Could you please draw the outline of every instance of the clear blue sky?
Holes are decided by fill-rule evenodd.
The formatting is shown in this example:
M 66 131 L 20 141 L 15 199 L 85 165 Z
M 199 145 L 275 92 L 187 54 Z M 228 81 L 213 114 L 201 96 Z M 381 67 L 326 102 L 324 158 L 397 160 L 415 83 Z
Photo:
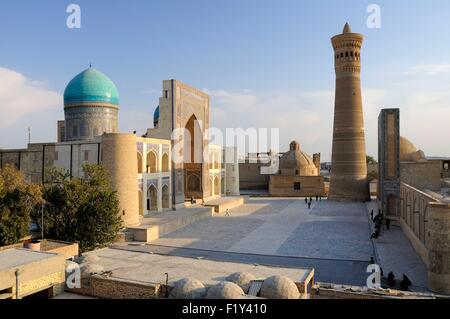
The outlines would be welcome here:
M 308 1 L 292 0 L 142 0 L 51 1 L 0 0 L 0 67 L 22 74 L 32 84 L 62 94 L 68 81 L 92 62 L 94 66 L 109 76 L 118 86 L 121 97 L 121 126 L 123 130 L 137 129 L 141 131 L 151 126 L 151 115 L 157 104 L 162 80 L 173 78 L 212 92 L 212 106 L 219 110 L 215 119 L 220 127 L 233 126 L 247 98 L 254 104 L 247 109 L 252 112 L 261 104 L 261 112 L 271 114 L 265 123 L 262 117 L 243 116 L 239 126 L 270 126 L 277 108 L 283 113 L 275 122 L 280 128 L 283 145 L 295 138 L 310 152 L 322 151 L 327 156 L 331 142 L 330 129 L 323 137 L 311 132 L 314 127 L 329 126 L 332 120 L 333 103 L 328 104 L 327 93 L 334 90 L 333 58 L 330 37 L 341 32 L 346 20 L 350 23 L 353 31 L 363 33 L 366 38 L 362 54 L 363 68 L 363 90 L 369 91 L 368 108 L 378 108 L 366 113 L 369 152 L 376 153 L 374 125 L 379 107 L 401 107 L 405 114 L 405 133 L 430 155 L 450 155 L 450 146 L 429 145 L 414 129 L 420 127 L 419 122 L 411 123 L 422 115 L 408 111 L 413 93 L 419 94 L 414 100 L 419 110 L 431 95 L 430 106 L 437 105 L 436 114 L 450 118 L 450 97 L 445 94 L 450 91 L 450 0 L 421 1 L 391 0 L 387 1 L 337 0 Z M 9 124 L 0 125 L 0 147 L 24 147 L 27 127 L 32 126 L 37 141 L 54 141 L 55 120 L 63 117 L 62 100 L 59 108 L 48 110 L 33 109 L 36 115 L 25 114 Z M 75 2 L 81 6 L 82 29 L 74 30 L 66 28 L 66 6 Z M 381 7 L 382 29 L 369 29 L 366 25 L 367 5 L 377 3 Z M 450 133 L 432 125 L 427 129 L 427 136 L 450 140 Z M 0 99 L 3 114 L 14 112 L 13 104 L 8 106 L 9 99 Z M 304 118 L 311 115 L 310 122 L 303 123 L 297 116 Z M 437 69 L 435 73 L 426 72 L 428 65 Z M 293 110 L 291 118 L 286 112 Z M 312 116 L 317 111 L 319 119 Z

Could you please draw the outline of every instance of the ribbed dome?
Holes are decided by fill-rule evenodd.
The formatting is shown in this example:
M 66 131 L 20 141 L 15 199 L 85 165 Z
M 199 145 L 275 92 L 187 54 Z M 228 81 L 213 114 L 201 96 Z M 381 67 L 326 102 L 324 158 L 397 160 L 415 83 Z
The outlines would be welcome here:
M 424 160 L 426 159 L 425 155 L 423 151 L 417 149 L 415 145 L 409 140 L 406 138 L 401 136 L 400 139 L 400 160 L 403 161 L 419 161 Z
M 119 95 L 115 84 L 105 75 L 99 71 L 93 68 L 88 68 L 72 79 L 67 86 L 64 93 L 64 105 L 86 102 L 107 103 L 119 106 Z
M 417 150 L 417 149 L 413 143 L 406 138 L 401 136 L 400 139 L 400 156 L 416 152 Z
M 306 176 L 318 176 L 318 170 L 314 163 L 312 158 L 304 152 L 300 150 L 300 146 L 298 142 L 294 141 L 290 144 L 290 150 L 281 157 L 279 163 L 282 174 L 284 174 L 283 170 L 296 171 L 297 175 Z

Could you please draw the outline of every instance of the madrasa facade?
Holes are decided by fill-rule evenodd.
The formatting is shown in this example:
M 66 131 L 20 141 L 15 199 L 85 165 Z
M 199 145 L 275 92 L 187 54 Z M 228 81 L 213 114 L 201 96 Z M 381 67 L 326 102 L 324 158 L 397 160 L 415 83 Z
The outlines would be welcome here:
M 48 168 L 53 167 L 67 171 L 71 178 L 82 177 L 84 163 L 101 164 L 106 168 L 114 188 L 117 192 L 120 204 L 120 212 L 125 226 L 138 225 L 142 217 L 153 213 L 183 208 L 187 202 L 195 200 L 201 203 L 206 200 L 227 195 L 232 196 L 239 195 L 239 169 L 236 148 L 224 148 L 209 143 L 207 133 L 210 123 L 210 97 L 205 93 L 177 80 L 163 81 L 162 95 L 153 116 L 153 127 L 141 136 L 118 132 L 119 110 L 119 93 L 114 83 L 100 71 L 90 67 L 79 74 L 70 81 L 64 92 L 64 120 L 57 122 L 57 142 L 49 143 L 29 143 L 26 149 L 0 150 L 0 169 L 8 164 L 13 165 L 22 172 L 28 182 L 39 183 L 47 182 Z

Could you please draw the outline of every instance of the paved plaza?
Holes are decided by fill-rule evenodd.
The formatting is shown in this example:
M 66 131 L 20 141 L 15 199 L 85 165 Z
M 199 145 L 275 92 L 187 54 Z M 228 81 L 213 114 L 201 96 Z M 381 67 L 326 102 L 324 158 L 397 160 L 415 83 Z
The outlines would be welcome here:
M 116 245 L 115 248 L 147 253 L 233 262 L 243 262 L 278 267 L 305 268 L 314 267 L 317 281 L 356 285 L 365 285 L 367 276 L 366 270 L 370 260 L 375 254 L 370 237 L 371 233 L 365 204 L 355 203 L 333 203 L 325 200 L 317 202 L 314 200 L 310 210 L 303 199 L 283 198 L 248 198 L 245 204 L 230 210 L 228 214 L 216 214 L 212 217 L 201 220 L 162 237 L 143 246 Z
M 393 227 L 377 240 L 372 241 L 368 210 L 376 208 L 376 202 L 366 204 L 358 203 L 343 203 L 314 200 L 310 210 L 305 203 L 304 199 L 255 197 L 247 199 L 245 204 L 230 210 L 228 214 L 216 214 L 212 217 L 201 220 L 144 245 L 114 245 L 115 249 L 144 253 L 242 263 L 256 264 L 277 267 L 300 268 L 314 268 L 317 281 L 364 286 L 368 275 L 366 271 L 372 256 L 380 263 L 386 275 L 392 270 L 398 279 L 404 272 L 413 280 L 414 290 L 422 291 L 426 290 L 426 268 L 399 228 Z
M 325 259 L 359 261 L 367 262 L 374 256 L 372 243 L 369 238 L 370 232 L 365 205 L 359 203 L 343 204 L 324 201 L 314 202 L 310 210 L 302 199 L 284 199 L 250 198 L 245 205 L 230 210 L 229 216 L 223 214 L 199 221 L 152 242 L 155 245 L 212 250 L 228 252 Z

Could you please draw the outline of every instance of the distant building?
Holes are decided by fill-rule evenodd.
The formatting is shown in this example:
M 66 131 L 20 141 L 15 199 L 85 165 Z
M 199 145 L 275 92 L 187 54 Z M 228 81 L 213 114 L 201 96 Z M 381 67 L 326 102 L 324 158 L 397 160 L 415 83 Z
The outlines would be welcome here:
M 56 296 L 64 292 L 66 276 L 66 257 L 62 254 L 53 253 L 17 248 L 13 248 L 0 251 L 0 299 L 16 299 L 31 298 L 48 299 Z
M 92 68 L 88 68 L 71 80 L 64 91 L 64 108 L 65 120 L 57 122 L 57 143 L 30 143 L 26 149 L 0 150 L 0 169 L 8 164 L 12 164 L 23 173 L 27 181 L 37 183 L 47 183 L 47 171 L 51 166 L 66 170 L 71 177 L 82 177 L 83 163 L 102 164 L 107 170 L 119 198 L 121 216 L 126 226 L 138 225 L 143 216 L 158 212 L 185 207 L 185 203 L 193 198 L 201 201 L 224 195 L 239 195 L 239 168 L 237 162 L 237 151 L 233 148 L 223 148 L 210 144 L 204 134 L 209 127 L 210 108 L 208 95 L 179 81 L 174 80 L 164 81 L 162 93 L 158 106 L 153 115 L 153 128 L 147 130 L 142 138 L 134 134 L 118 133 L 119 94 L 115 85 L 106 75 Z M 173 138 L 171 133 L 178 129 L 184 133 Z M 171 153 L 177 145 L 177 153 Z M 204 159 L 203 154 L 207 154 L 208 158 Z
M 312 158 L 307 154 L 300 150 L 300 144 L 294 140 L 290 145 L 290 150 L 284 153 L 274 154 L 270 152 L 268 153 L 248 154 L 245 159 L 240 165 L 240 184 L 241 190 L 267 190 L 270 196 L 279 197 L 295 197 L 314 196 L 318 195 L 325 196 L 324 178 L 320 174 L 320 153 L 314 154 Z M 270 166 L 272 157 L 276 158 L 279 164 L 278 171 L 271 174 L 266 174 L 261 170 Z
M 428 269 L 429 288 L 437 293 L 450 294 L 450 182 L 447 178 L 448 170 L 448 159 L 434 159 L 428 160 L 423 151 L 417 149 L 412 142 L 405 138 L 400 136 L 399 113 L 398 109 L 381 110 L 379 118 L 379 190 L 378 194 L 379 206 L 383 215 L 399 225 Z
M 240 180 L 240 185 L 239 183 L 240 190 L 263 190 L 267 191 L 269 186 L 270 175 L 262 173 L 261 168 L 270 166 L 271 156 L 271 152 L 267 153 L 249 153 L 243 160 L 239 162 Z
M 302 197 L 306 196 L 310 197 L 321 196 L 325 195 L 324 179 L 320 174 L 320 154 L 315 154 L 314 157 L 315 161 L 308 155 L 300 150 L 300 144 L 294 140 L 290 145 L 290 150 L 281 156 L 279 163 L 279 173 L 277 174 L 270 175 L 269 190 L 269 194 L 272 196 L 283 197 Z

